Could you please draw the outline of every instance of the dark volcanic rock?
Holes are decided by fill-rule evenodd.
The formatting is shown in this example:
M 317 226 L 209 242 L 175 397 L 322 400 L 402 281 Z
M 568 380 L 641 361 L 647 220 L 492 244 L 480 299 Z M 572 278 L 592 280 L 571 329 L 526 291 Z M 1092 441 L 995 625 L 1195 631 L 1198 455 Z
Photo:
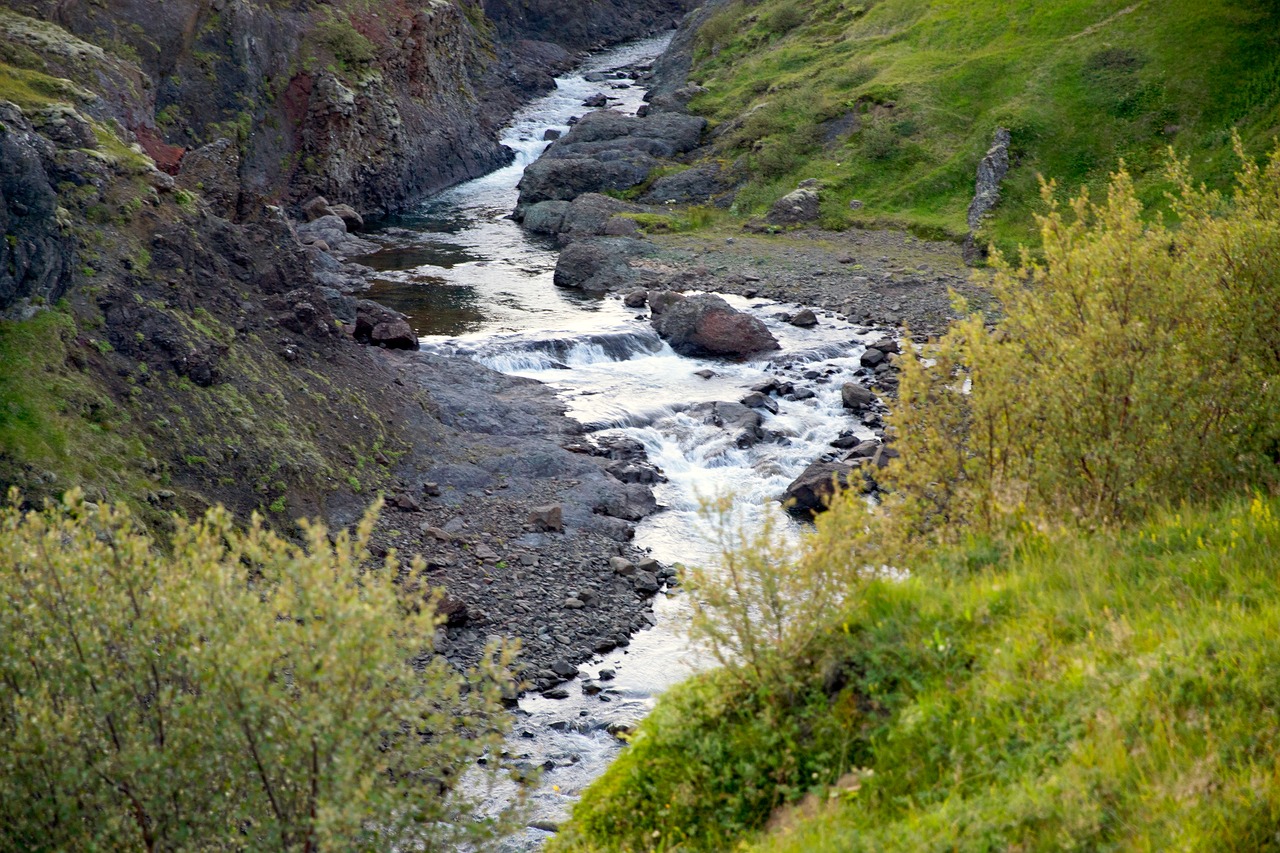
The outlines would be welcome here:
M 779 349 L 777 341 L 760 320 L 733 308 L 721 298 L 714 295 L 705 294 L 686 298 L 666 307 L 653 321 L 654 328 L 678 352 L 685 355 L 743 355 Z
M 17 300 L 35 298 L 51 303 L 60 297 L 71 282 L 74 256 L 74 242 L 64 235 L 57 219 L 58 200 L 48 169 L 52 168 L 55 154 L 52 144 L 34 131 L 31 124 L 15 106 L 0 102 L 0 228 L 6 237 L 0 244 L 0 311 L 7 309 Z
M 850 476 L 855 469 L 852 465 L 836 462 L 819 462 L 809 465 L 802 474 L 788 486 L 781 499 L 789 511 L 801 514 L 810 514 L 825 511 L 831 499 L 837 491 L 848 488 Z
M 718 164 L 712 163 L 693 167 L 675 174 L 666 175 L 655 180 L 646 193 L 639 200 L 646 204 L 704 204 L 712 202 L 732 189 L 732 184 Z
M 356 320 L 353 336 L 359 342 L 395 349 L 418 350 L 420 345 L 417 338 L 404 317 L 376 303 L 362 299 L 358 304 Z
M 819 196 L 816 190 L 809 188 L 800 188 L 783 196 L 772 205 L 766 216 L 766 222 L 771 225 L 780 226 L 790 226 L 816 221 L 819 216 Z
M 842 405 L 847 409 L 859 410 L 874 403 L 876 399 L 875 393 L 857 383 L 847 382 L 841 388 Z
M 628 288 L 644 284 L 646 275 L 631 266 L 628 260 L 650 253 L 653 248 L 635 239 L 606 237 L 580 241 L 570 244 L 560 253 L 553 278 L 555 286 L 598 292 Z

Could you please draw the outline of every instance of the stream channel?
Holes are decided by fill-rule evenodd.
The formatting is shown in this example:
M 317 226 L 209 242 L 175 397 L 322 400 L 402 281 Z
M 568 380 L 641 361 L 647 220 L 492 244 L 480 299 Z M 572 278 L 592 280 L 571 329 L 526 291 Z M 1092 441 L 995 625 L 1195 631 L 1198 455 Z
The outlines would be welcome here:
M 521 109 L 502 140 L 517 153 L 511 165 L 431 198 L 415 212 L 389 220 L 371 237 L 385 248 L 358 262 L 375 268 L 368 296 L 408 315 L 426 351 L 468 357 L 498 371 L 534 378 L 555 388 L 573 416 L 591 432 L 615 431 L 641 441 L 668 481 L 653 487 L 662 510 L 640 523 L 634 541 L 661 562 L 713 566 L 718 554 L 699 512 L 700 499 L 731 492 L 746 524 L 777 508 L 776 497 L 843 432 L 872 435 L 841 407 L 840 386 L 854 377 L 865 344 L 885 334 L 819 311 L 820 325 L 810 329 L 795 328 L 773 316 L 799 307 L 726 295 L 728 302 L 763 319 L 783 349 L 745 362 L 680 357 L 656 335 L 643 311 L 625 308 L 619 297 L 590 298 L 552 285 L 557 249 L 554 241 L 526 233 L 510 219 L 522 170 L 546 148 L 545 130 L 568 131 L 570 117 L 584 113 L 583 99 L 601 91 L 611 98 L 610 107 L 634 115 L 645 90 L 617 70 L 651 61 L 664 47 L 669 36 L 634 43 L 591 57 L 573 73 L 558 79 L 558 89 Z M 597 696 L 583 694 L 580 680 L 569 684 L 569 699 L 556 700 L 530 693 L 521 700 L 508 749 L 512 756 L 544 770 L 540 785 L 530 793 L 530 826 L 499 848 L 510 851 L 538 849 L 591 781 L 598 777 L 623 747 L 606 729 L 612 724 L 634 725 L 650 710 L 658 694 L 707 663 L 687 642 L 688 607 L 678 589 L 655 597 L 655 626 L 632 637 L 631 644 L 581 665 L 583 679 L 611 669 L 617 674 Z M 741 400 L 751 385 L 771 377 L 815 392 L 808 400 L 778 400 L 778 414 L 764 413 L 765 442 L 739 449 L 730 432 L 684 413 L 691 403 Z M 488 804 L 495 809 L 515 791 L 489 792 Z M 799 536 L 801 526 L 788 519 L 782 535 Z M 708 379 L 695 374 L 708 369 L 716 374 Z

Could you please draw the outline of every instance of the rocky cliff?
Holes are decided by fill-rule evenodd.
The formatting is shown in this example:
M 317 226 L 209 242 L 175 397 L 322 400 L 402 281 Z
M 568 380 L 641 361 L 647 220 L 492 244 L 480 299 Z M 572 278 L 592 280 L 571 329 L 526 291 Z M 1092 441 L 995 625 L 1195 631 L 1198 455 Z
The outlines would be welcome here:
M 102 56 L 91 87 L 101 93 L 103 113 L 117 120 L 168 173 L 178 175 L 190 154 L 226 138 L 234 147 L 230 158 L 223 147 L 198 158 L 201 183 L 217 193 L 224 213 L 243 216 L 261 202 L 297 204 L 316 193 L 369 214 L 399 209 L 426 194 L 500 166 L 510 155 L 496 142 L 496 132 L 520 100 L 554 86 L 552 75 L 572 63 L 570 51 L 671 27 L 688 0 L 619 0 L 565 4 L 499 2 L 483 8 L 466 0 L 393 0 L 377 4 L 343 0 L 327 4 L 252 0 L 12 0 L 14 10 L 65 29 Z M 69 62 L 51 72 L 78 81 L 80 71 Z M 208 170 L 210 158 L 221 168 Z

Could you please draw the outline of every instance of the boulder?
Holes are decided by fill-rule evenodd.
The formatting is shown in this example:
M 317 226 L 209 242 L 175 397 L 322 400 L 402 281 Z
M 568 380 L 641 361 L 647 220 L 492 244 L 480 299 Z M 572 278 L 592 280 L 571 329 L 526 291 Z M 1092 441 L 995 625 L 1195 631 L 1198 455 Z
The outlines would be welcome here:
M 809 465 L 801 475 L 787 487 L 781 499 L 789 512 L 808 515 L 826 510 L 832 498 L 837 492 L 848 488 L 850 475 L 856 469 L 851 465 L 838 462 L 824 462 L 820 461 Z
M 873 368 L 882 363 L 885 359 L 885 354 L 881 351 L 873 347 L 868 347 L 860 357 L 860 364 L 865 367 Z
M 652 316 L 657 316 L 663 313 L 672 305 L 686 298 L 683 293 L 672 291 L 656 291 L 652 290 L 648 292 L 648 300 Z
M 360 213 L 349 205 L 345 204 L 332 205 L 332 213 L 342 219 L 344 223 L 347 227 L 348 231 L 361 229 L 364 225 L 364 220 Z
M 526 210 L 521 224 L 527 230 L 534 233 L 551 234 L 557 234 L 562 231 L 565 215 L 569 207 L 569 202 L 562 200 L 552 200 L 540 202 L 531 206 Z
M 843 407 L 853 410 L 858 410 L 873 404 L 876 400 L 876 395 L 868 389 L 856 383 L 847 382 L 840 388 Z
M 792 191 L 776 201 L 770 208 L 765 219 L 767 224 L 775 226 L 791 226 L 816 221 L 819 217 L 819 194 L 815 189 L 805 187 Z
M 356 317 L 353 337 L 359 342 L 394 349 L 419 350 L 420 346 L 416 335 L 403 316 L 374 302 L 360 299 L 357 303 Z
M 609 226 L 618 214 L 642 212 L 643 208 L 597 193 L 586 193 L 576 198 L 568 204 L 563 216 L 560 231 L 571 237 L 603 236 L 609 230 Z M 617 236 L 632 236 L 638 229 L 634 222 L 630 222 L 630 234 Z
M 333 209 L 325 198 L 321 196 L 315 196 L 302 205 L 302 210 L 308 222 L 312 222 L 321 218 L 336 215 Z
M 731 188 L 720 166 L 714 162 L 693 167 L 677 173 L 663 176 L 655 180 L 647 191 L 639 200 L 645 204 L 704 204 L 714 201 L 716 197 L 725 194 Z
M 583 100 L 582 105 L 586 107 L 595 109 L 607 107 L 607 97 L 602 93 L 596 93 Z
M 624 297 L 624 305 L 629 308 L 641 308 L 646 305 L 648 298 L 648 292 L 644 290 L 637 290 L 629 293 Z
M 571 243 L 561 252 L 554 272 L 553 281 L 556 286 L 583 290 L 591 292 L 602 292 L 641 284 L 646 275 L 630 266 L 630 259 L 650 252 L 651 248 L 641 241 L 625 238 L 594 238 Z
M 790 325 L 802 328 L 810 328 L 818 325 L 818 321 L 814 312 L 810 309 L 805 309 L 801 310 L 791 317 L 788 321 Z
M 654 329 L 678 352 L 686 356 L 729 355 L 739 356 L 780 349 L 778 342 L 759 319 L 734 309 L 723 298 L 710 294 L 700 294 L 679 301 L 669 306 L 653 319 Z

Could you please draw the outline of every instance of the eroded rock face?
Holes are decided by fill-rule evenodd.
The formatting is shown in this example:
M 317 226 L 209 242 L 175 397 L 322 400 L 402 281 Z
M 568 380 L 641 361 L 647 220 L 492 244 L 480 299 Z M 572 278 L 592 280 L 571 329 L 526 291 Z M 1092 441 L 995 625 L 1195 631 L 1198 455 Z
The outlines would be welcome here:
M 30 122 L 12 104 L 0 103 L 0 229 L 6 237 L 0 243 L 0 313 L 20 300 L 56 301 L 70 284 L 73 269 L 74 247 L 72 240 L 63 234 L 57 218 L 58 199 L 50 172 L 54 168 L 55 148 L 47 139 L 35 132 Z
M 718 355 L 739 356 L 780 349 L 778 342 L 759 319 L 735 309 L 720 297 L 709 294 L 690 296 L 666 306 L 664 311 L 652 321 L 655 329 L 678 353 L 693 356 Z

